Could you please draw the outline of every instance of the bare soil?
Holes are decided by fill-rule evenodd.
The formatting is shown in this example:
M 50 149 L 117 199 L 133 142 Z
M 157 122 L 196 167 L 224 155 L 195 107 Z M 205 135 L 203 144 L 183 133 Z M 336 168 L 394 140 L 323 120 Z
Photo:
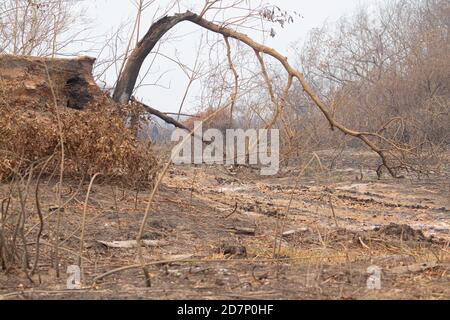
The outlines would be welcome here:
M 95 277 L 117 268 L 139 264 L 134 248 L 112 248 L 100 242 L 135 240 L 145 209 L 149 190 L 130 190 L 104 184 L 94 185 L 89 201 L 85 248 L 83 255 L 83 289 L 76 291 L 66 290 L 66 266 L 76 263 L 80 239 L 80 226 L 87 184 L 66 207 L 63 214 L 61 277 L 57 281 L 51 267 L 50 250 L 51 236 L 47 228 L 44 234 L 39 273 L 30 280 L 17 268 L 0 273 L 0 299 L 450 299 L 449 251 L 450 231 L 450 196 L 449 171 L 418 179 L 410 177 L 396 180 L 386 177 L 378 181 L 375 171 L 360 168 L 373 168 L 374 158 L 369 153 L 345 152 L 332 171 L 327 169 L 333 157 L 329 152 L 318 153 L 323 165 L 310 167 L 298 178 L 302 166 L 285 169 L 276 177 L 261 177 L 258 170 L 245 167 L 173 167 L 165 179 L 153 207 L 144 238 L 155 244 L 144 249 L 144 258 L 149 265 L 152 287 L 146 288 L 141 268 L 133 268 L 112 274 L 94 282 Z M 48 225 L 54 223 L 55 183 L 45 181 L 41 188 L 41 201 Z M 368 290 L 368 269 L 372 265 L 382 268 L 382 290 Z M 77 182 L 67 183 L 64 187 L 66 200 L 71 198 L 77 190 Z M 30 196 L 28 209 L 33 217 L 33 200 Z M 0 195 L 6 194 L 8 185 L 1 185 Z M 28 230 L 38 221 L 30 217 Z M 34 239 L 34 228 L 30 233 L 30 239 Z M 35 247 L 30 242 L 30 255 Z M 281 244 L 280 251 L 273 249 Z

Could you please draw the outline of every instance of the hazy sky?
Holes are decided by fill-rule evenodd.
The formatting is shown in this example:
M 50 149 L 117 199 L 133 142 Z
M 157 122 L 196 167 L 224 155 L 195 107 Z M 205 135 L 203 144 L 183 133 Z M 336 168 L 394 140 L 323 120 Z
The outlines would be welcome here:
M 277 0 L 268 2 L 276 5 L 285 10 L 294 10 L 303 15 L 301 19 L 297 19 L 295 23 L 287 26 L 283 30 L 279 29 L 276 37 L 267 39 L 266 44 L 273 47 L 287 56 L 292 56 L 288 49 L 291 43 L 303 40 L 311 29 L 319 27 L 327 20 L 331 22 L 336 20 L 344 14 L 350 14 L 359 7 L 376 2 L 377 0 Z M 162 58 L 157 60 L 153 69 L 144 80 L 150 84 L 158 81 L 164 88 L 157 86 L 149 85 L 139 90 L 137 96 L 158 109 L 169 112 L 177 112 L 188 81 L 186 77 L 172 61 Z M 88 16 L 93 22 L 92 35 L 111 33 L 122 23 L 132 20 L 136 12 L 135 8 L 129 0 L 98 0 L 89 2 Z M 163 44 L 161 51 L 168 56 L 174 56 L 176 52 L 185 65 L 193 65 L 195 58 L 195 51 L 201 31 L 198 26 L 185 22 L 175 28 L 172 33 L 176 35 L 180 34 L 184 37 Z M 195 106 L 200 89 L 198 82 L 193 88 L 186 101 L 185 111 Z M 142 28 L 145 32 L 150 25 L 156 10 L 157 6 L 153 6 L 147 10 L 142 23 Z M 185 5 L 180 10 L 192 9 L 198 12 L 198 7 L 202 5 L 203 1 L 184 0 L 180 2 Z M 113 82 L 116 75 L 112 72 L 108 74 L 108 82 Z M 165 7 L 169 1 L 165 0 L 156 1 L 161 7 Z M 263 40 L 260 34 L 251 34 L 259 41 Z M 86 44 L 82 49 L 87 49 Z M 95 52 L 89 54 L 95 56 Z

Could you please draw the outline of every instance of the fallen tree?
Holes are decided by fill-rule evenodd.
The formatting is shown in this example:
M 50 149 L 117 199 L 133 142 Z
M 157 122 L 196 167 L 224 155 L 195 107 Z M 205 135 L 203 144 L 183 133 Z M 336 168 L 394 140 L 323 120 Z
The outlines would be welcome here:
M 359 139 L 368 147 L 373 151 L 378 154 L 381 160 L 381 164 L 378 169 L 379 173 L 383 167 L 387 169 L 392 177 L 397 177 L 396 169 L 406 165 L 401 163 L 398 167 L 390 163 L 386 155 L 389 151 L 376 143 L 375 140 L 386 142 L 393 148 L 399 150 L 399 146 L 385 138 L 379 133 L 361 132 L 353 130 L 345 126 L 334 118 L 330 110 L 310 86 L 301 72 L 290 65 L 287 58 L 277 51 L 259 43 L 242 33 L 233 30 L 225 26 L 211 22 L 203 18 L 201 15 L 188 11 L 187 12 L 164 17 L 154 23 L 132 52 L 126 61 L 124 68 L 119 78 L 113 95 L 113 99 L 120 104 L 127 104 L 131 99 L 140 70 L 145 59 L 152 51 L 160 39 L 175 26 L 180 23 L 186 21 L 193 23 L 212 32 L 223 35 L 226 41 L 229 37 L 235 39 L 245 44 L 254 50 L 255 55 L 259 62 L 273 103 L 276 110 L 274 117 L 269 126 L 273 125 L 281 114 L 287 96 L 292 85 L 292 79 L 297 79 L 305 92 L 320 110 L 329 124 L 332 130 L 338 129 L 346 135 Z M 281 64 L 288 75 L 288 82 L 280 102 L 277 101 L 273 93 L 273 86 L 271 81 L 267 74 L 261 54 L 266 54 L 277 60 Z
M 389 164 L 384 150 L 370 139 L 381 135 L 377 134 L 358 132 L 348 128 L 335 119 L 329 109 L 309 85 L 301 72 L 290 65 L 287 58 L 275 50 L 259 43 L 244 34 L 209 21 L 203 18 L 203 14 L 198 15 L 188 10 L 186 13 L 167 16 L 155 22 L 127 59 L 123 70 L 118 80 L 113 96 L 115 101 L 123 105 L 127 104 L 131 99 L 142 64 L 161 38 L 176 25 L 184 21 L 189 21 L 212 32 L 223 35 L 228 49 L 227 54 L 230 68 L 234 70 L 230 55 L 230 49 L 228 38 L 233 38 L 247 45 L 253 50 L 262 72 L 270 97 L 275 109 L 274 115 L 270 123 L 266 125 L 266 129 L 272 127 L 280 116 L 285 105 L 286 99 L 293 84 L 293 80 L 297 79 L 303 89 L 324 115 L 332 130 L 336 128 L 345 134 L 359 139 L 380 156 L 382 163 L 378 169 L 385 167 L 394 178 L 398 176 L 393 167 Z M 262 54 L 270 55 L 281 64 L 288 75 L 287 83 L 280 101 L 276 99 L 272 82 L 268 74 Z M 136 241 L 142 245 L 142 239 L 156 193 L 170 165 L 170 160 L 162 170 L 149 197 L 147 206 Z M 151 278 L 140 245 L 137 253 L 147 286 L 151 286 Z M 236 89 L 232 94 L 230 101 L 209 116 L 206 121 L 210 120 L 223 109 L 233 107 L 237 98 Z M 234 81 L 238 81 L 237 76 Z

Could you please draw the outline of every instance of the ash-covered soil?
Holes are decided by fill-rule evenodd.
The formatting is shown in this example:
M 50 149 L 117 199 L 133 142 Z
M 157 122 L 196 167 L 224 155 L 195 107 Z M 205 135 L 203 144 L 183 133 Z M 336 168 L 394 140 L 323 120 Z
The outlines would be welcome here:
M 42 237 L 42 250 L 38 272 L 29 280 L 22 271 L 13 268 L 0 274 L 0 299 L 389 299 L 450 299 L 449 251 L 450 231 L 450 194 L 449 173 L 444 171 L 419 179 L 412 177 L 395 180 L 388 177 L 378 180 L 375 172 L 368 169 L 375 160 L 365 153 L 346 153 L 333 170 L 329 170 L 326 152 L 321 164 L 302 170 L 302 165 L 285 169 L 276 177 L 262 177 L 252 168 L 198 167 L 173 167 L 166 177 L 153 205 L 144 238 L 148 246 L 142 250 L 151 278 L 151 288 L 146 287 L 135 248 L 114 248 L 111 242 L 134 240 L 143 217 L 150 191 L 125 189 L 112 185 L 94 185 L 89 201 L 82 265 L 83 285 L 81 290 L 67 290 L 67 266 L 77 263 L 77 254 L 80 243 L 80 226 L 87 184 L 77 193 L 77 182 L 66 183 L 64 199 L 71 200 L 62 213 L 61 260 L 61 276 L 57 281 L 51 266 L 51 230 L 46 229 Z M 54 183 L 45 181 L 41 187 L 41 201 L 47 225 L 53 225 L 55 221 L 54 206 L 55 200 Z M 381 267 L 381 290 L 368 290 L 368 267 Z M 34 198 L 29 196 L 27 229 L 31 240 L 35 238 L 37 220 L 33 218 Z M 105 275 L 108 271 L 127 266 L 131 268 Z M 0 187 L 2 197 L 8 191 L 8 184 Z M 33 258 L 35 245 L 30 240 L 29 249 Z

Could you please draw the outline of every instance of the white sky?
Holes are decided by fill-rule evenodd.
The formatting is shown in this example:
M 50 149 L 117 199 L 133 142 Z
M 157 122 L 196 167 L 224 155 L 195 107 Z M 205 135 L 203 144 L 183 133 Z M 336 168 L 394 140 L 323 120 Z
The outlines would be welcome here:
M 376 2 L 378 0 L 276 0 L 266 1 L 278 6 L 282 9 L 296 11 L 301 14 L 304 18 L 297 18 L 294 24 L 285 26 L 284 30 L 278 28 L 277 36 L 273 39 L 269 38 L 265 43 L 290 57 L 289 48 L 290 44 L 303 40 L 311 29 L 319 27 L 327 20 L 332 22 L 345 14 L 350 14 L 359 7 Z M 173 62 L 166 59 L 158 59 L 156 66 L 145 79 L 147 83 L 153 83 L 158 80 L 165 88 L 154 86 L 146 86 L 139 90 L 137 96 L 154 107 L 166 112 L 177 112 L 188 81 L 186 77 Z M 136 13 L 136 8 L 132 5 L 130 0 L 97 0 L 88 2 L 88 18 L 92 19 L 93 27 L 90 35 L 111 33 L 122 23 L 132 20 Z M 195 51 L 201 31 L 198 26 L 185 22 L 175 28 L 172 34 L 181 34 L 186 35 L 181 39 L 173 40 L 163 45 L 162 52 L 169 56 L 174 56 L 176 50 L 184 64 L 192 66 L 195 59 Z M 199 89 L 199 83 L 192 88 L 185 105 L 184 111 L 188 111 L 197 105 Z M 157 5 L 147 10 L 142 23 L 142 32 L 146 31 L 151 24 Z M 188 4 L 181 8 L 182 10 L 191 9 L 198 12 L 198 7 L 203 5 L 203 1 L 183 0 L 182 4 Z M 111 72 L 108 76 L 109 86 L 113 83 L 116 75 Z M 170 1 L 160 0 L 157 4 L 163 7 Z M 252 34 L 259 41 L 263 40 L 260 34 Z M 87 44 L 78 49 L 83 50 L 88 49 Z M 96 56 L 96 54 L 88 51 L 88 55 Z

